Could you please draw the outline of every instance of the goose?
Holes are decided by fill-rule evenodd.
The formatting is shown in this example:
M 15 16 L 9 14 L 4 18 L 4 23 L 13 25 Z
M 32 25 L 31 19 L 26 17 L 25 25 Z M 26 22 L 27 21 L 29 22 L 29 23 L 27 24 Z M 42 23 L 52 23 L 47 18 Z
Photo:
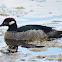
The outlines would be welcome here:
M 15 41 L 20 41 L 20 43 L 22 39 L 23 41 L 26 40 L 31 41 L 29 40 L 36 39 L 40 39 L 44 38 L 42 39 L 49 38 L 47 39 L 56 38 L 61 38 L 62 37 L 61 33 L 62 35 L 62 31 L 58 31 L 54 29 L 52 29 L 52 27 L 45 26 L 39 25 L 27 25 L 17 28 L 17 24 L 15 19 L 13 18 L 5 18 L 3 22 L 0 26 L 8 26 L 9 27 L 5 34 L 5 39 L 7 40 L 16 40 L 14 41 L 15 43 L 14 45 L 13 41 L 11 46 L 9 46 L 9 50 L 11 48 L 16 49 L 16 53 L 17 52 L 18 46 L 18 42 Z M 7 41 L 9 42 L 11 41 Z M 12 48 L 12 46 L 13 46 L 13 47 Z

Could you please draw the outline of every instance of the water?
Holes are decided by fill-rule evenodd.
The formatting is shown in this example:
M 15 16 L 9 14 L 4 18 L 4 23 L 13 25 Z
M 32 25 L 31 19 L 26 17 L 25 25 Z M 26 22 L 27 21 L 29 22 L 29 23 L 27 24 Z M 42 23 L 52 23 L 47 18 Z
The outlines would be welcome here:
M 18 1 L 12 0 L 2 0 L 0 6 L 0 24 L 2 23 L 4 19 L 8 17 L 12 17 L 16 19 L 18 27 L 28 24 L 36 24 L 48 26 L 52 27 L 56 27 L 52 29 L 61 30 L 62 30 L 61 27 L 62 29 L 62 7 L 61 9 L 62 4 L 62 0 L 16 0 Z M 5 54 L 4 54 L 0 52 L 0 61 L 3 62 L 62 62 L 62 59 L 58 58 L 60 57 L 61 54 L 62 56 L 62 39 L 57 39 L 53 41 L 48 42 L 50 41 L 45 42 L 39 45 L 46 45 L 46 47 L 42 48 L 27 48 L 19 46 L 18 51 L 17 53 Z M 5 50 L 7 47 L 6 42 L 5 44 L 4 34 L 8 28 L 9 27 L 0 27 L 0 51 L 3 50 Z

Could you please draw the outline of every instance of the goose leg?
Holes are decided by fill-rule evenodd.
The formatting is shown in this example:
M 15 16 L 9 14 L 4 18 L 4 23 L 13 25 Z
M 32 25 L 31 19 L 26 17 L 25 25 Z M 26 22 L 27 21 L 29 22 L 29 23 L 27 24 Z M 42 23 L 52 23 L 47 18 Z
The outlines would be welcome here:
M 6 50 L 10 53 L 14 53 L 17 52 L 18 48 L 18 46 L 8 46 L 10 47 Z

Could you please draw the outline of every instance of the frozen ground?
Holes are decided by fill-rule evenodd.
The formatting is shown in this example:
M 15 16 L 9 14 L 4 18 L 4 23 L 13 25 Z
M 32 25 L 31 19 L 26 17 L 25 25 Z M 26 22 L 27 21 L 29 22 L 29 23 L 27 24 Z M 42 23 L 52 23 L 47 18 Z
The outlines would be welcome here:
M 52 27 L 56 27 L 52 29 L 61 30 L 62 30 L 62 0 L 15 0 L 17 1 L 13 0 L 2 0 L 2 1 L 0 0 L 1 1 L 0 6 L 0 24 L 2 23 L 4 19 L 8 17 L 12 17 L 16 19 L 17 21 L 18 27 L 23 25 L 30 24 L 37 24 L 44 25 Z M 62 62 L 62 39 L 57 39 L 53 41 L 48 42 L 50 41 L 48 41 L 40 44 L 41 45 L 46 45 L 46 47 L 42 48 L 35 48 L 37 49 L 31 48 L 26 48 L 19 46 L 19 48 L 17 53 L 8 54 L 4 54 L 0 52 L 0 61 L 3 62 Z M 4 50 L 7 46 L 4 39 L 4 34 L 8 27 L 0 27 L 0 50 Z

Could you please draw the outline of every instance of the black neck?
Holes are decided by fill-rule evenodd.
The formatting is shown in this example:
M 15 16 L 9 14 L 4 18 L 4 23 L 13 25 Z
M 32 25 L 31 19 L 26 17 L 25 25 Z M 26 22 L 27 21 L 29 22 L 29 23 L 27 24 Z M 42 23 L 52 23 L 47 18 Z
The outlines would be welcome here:
M 15 23 L 11 25 L 10 25 L 7 31 L 16 31 L 17 29 L 17 24 Z

